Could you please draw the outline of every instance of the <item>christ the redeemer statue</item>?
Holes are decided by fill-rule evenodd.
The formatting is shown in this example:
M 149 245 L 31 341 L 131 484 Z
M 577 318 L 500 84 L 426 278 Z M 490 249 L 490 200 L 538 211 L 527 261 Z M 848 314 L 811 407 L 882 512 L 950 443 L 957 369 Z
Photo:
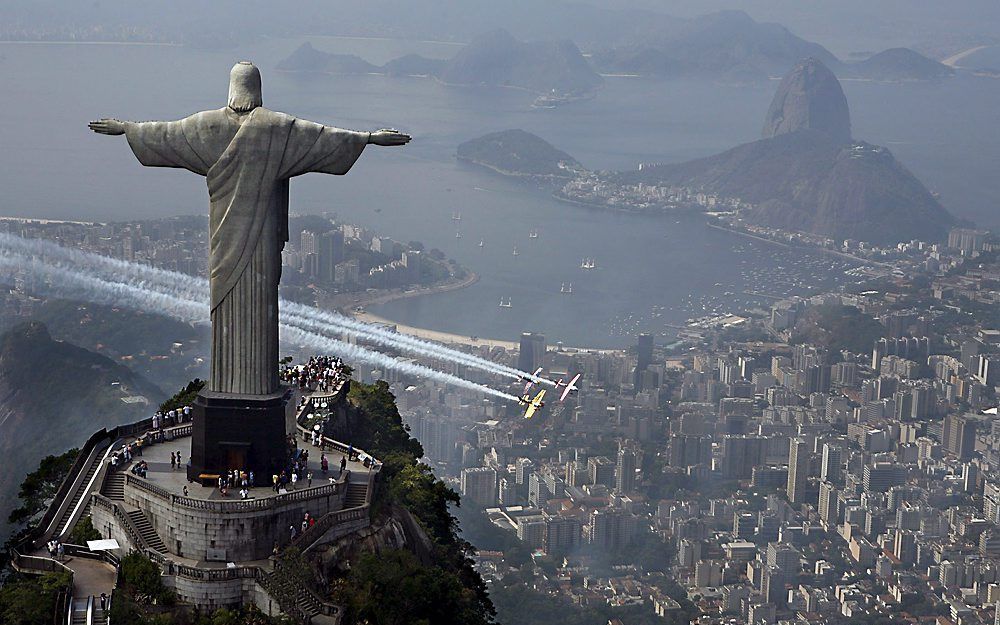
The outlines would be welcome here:
M 252 63 L 243 60 L 231 70 L 228 107 L 200 112 L 178 121 L 124 122 L 108 118 L 88 124 L 95 133 L 125 136 L 138 161 L 145 166 L 182 168 L 206 177 L 210 200 L 210 275 L 212 336 L 210 392 L 248 395 L 272 394 L 278 390 L 278 289 L 281 267 L 281 251 L 288 238 L 289 179 L 310 172 L 345 175 L 368 145 L 397 146 L 410 142 L 410 137 L 395 131 L 353 132 L 304 120 L 262 107 L 260 72 Z
M 109 118 L 88 124 L 97 134 L 124 135 L 141 165 L 182 168 L 206 177 L 210 201 L 211 375 L 209 384 L 195 400 L 188 478 L 209 484 L 227 469 L 249 469 L 266 476 L 281 470 L 288 459 L 287 438 L 291 426 L 287 420 L 288 397 L 278 385 L 278 288 L 281 270 L 281 251 L 288 238 L 289 179 L 310 172 L 345 175 L 367 145 L 398 146 L 410 142 L 410 137 L 396 131 L 354 132 L 307 121 L 262 107 L 260 72 L 246 61 L 236 64 L 231 71 L 228 106 L 168 122 L 124 122 Z

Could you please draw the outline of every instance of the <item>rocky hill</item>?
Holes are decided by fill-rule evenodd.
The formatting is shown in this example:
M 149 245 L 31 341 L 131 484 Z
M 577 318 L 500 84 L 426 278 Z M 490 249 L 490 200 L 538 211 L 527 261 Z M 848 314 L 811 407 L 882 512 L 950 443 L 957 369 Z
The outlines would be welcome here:
M 378 73 L 380 68 L 355 55 L 339 54 L 330 53 L 318 50 L 306 41 L 290 55 L 278 63 L 276 68 L 283 71 L 318 72 L 336 74 L 355 74 Z
M 768 138 L 801 130 L 811 130 L 828 134 L 834 141 L 847 142 L 851 137 L 850 115 L 846 97 L 836 76 L 819 60 L 810 58 L 799 64 L 782 79 L 766 115 L 762 137 Z
M 836 238 L 852 238 L 877 243 L 891 243 L 913 239 L 940 240 L 954 220 L 931 193 L 885 148 L 850 139 L 849 111 L 838 81 L 818 60 L 811 59 L 799 64 L 781 83 L 765 120 L 763 139 L 736 147 L 717 155 L 680 164 L 660 165 L 622 175 L 619 181 L 675 185 L 741 199 L 757 206 L 746 214 L 749 220 L 779 228 L 810 232 Z
M 841 72 L 842 77 L 853 76 L 881 81 L 935 80 L 945 78 L 955 74 L 953 69 L 937 61 L 924 56 L 908 48 L 892 48 L 879 53 L 863 61 L 847 65 Z
M 141 376 L 105 357 L 68 343 L 53 340 L 44 324 L 33 322 L 16 327 L 0 337 L 0 455 L 5 458 L 6 470 L 0 473 L 0 511 L 13 509 L 18 486 L 25 475 L 35 467 L 41 457 L 78 446 L 97 430 L 144 418 L 166 397 L 162 390 Z M 0 523 L 7 523 L 5 512 Z
M 583 167 L 573 157 L 558 149 L 536 135 L 519 129 L 514 129 L 493 133 L 462 143 L 457 150 L 457 159 L 491 168 L 503 174 L 541 179 L 545 178 L 566 179 L 571 178 Z

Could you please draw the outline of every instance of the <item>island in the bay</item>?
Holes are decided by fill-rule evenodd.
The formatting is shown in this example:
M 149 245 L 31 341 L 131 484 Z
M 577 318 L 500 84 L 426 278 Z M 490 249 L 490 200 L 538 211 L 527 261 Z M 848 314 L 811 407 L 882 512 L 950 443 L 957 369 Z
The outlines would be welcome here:
M 530 179 L 552 186 L 557 198 L 588 205 L 636 211 L 659 211 L 686 208 L 735 213 L 747 223 L 845 240 L 850 239 L 882 244 L 913 240 L 941 240 L 955 221 L 930 191 L 885 148 L 852 138 L 848 104 L 838 79 L 821 61 L 811 58 L 801 62 L 781 81 L 765 119 L 762 138 L 710 157 L 677 164 L 642 163 L 636 170 L 621 172 L 593 171 L 533 134 L 516 130 L 494 133 L 460 144 L 457 158 L 509 175 Z

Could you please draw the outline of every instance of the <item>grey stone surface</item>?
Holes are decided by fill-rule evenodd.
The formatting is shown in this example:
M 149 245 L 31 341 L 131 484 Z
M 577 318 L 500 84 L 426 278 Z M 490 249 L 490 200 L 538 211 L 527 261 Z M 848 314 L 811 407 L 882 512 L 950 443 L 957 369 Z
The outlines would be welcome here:
M 145 166 L 183 168 L 206 178 L 210 200 L 210 263 L 212 343 L 210 391 L 256 395 L 274 393 L 278 388 L 278 285 L 280 277 L 280 253 L 287 239 L 289 179 L 308 172 L 346 174 L 368 143 L 387 146 L 405 145 L 411 137 L 395 131 L 356 132 L 318 124 L 262 107 L 260 72 L 247 61 L 235 64 L 230 77 L 229 105 L 220 109 L 200 112 L 178 121 L 126 122 L 108 118 L 89 123 L 92 130 L 100 134 L 125 135 L 137 159 Z
M 847 100 L 839 81 L 830 69 L 818 60 L 810 58 L 801 62 L 783 78 L 772 101 L 766 117 L 762 135 L 764 139 L 801 130 L 811 130 L 824 132 L 837 142 L 848 142 L 851 138 L 850 116 Z

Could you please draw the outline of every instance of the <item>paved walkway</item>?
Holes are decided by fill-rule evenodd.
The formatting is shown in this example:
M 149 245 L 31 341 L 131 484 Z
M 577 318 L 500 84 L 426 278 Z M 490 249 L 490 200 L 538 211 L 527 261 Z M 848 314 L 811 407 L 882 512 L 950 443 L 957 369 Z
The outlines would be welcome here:
M 83 598 L 90 596 L 99 596 L 103 592 L 110 595 L 115 585 L 116 579 L 116 572 L 113 566 L 100 560 L 78 557 L 71 557 L 63 560 L 63 563 L 74 571 L 74 597 Z
M 188 497 L 210 500 L 228 500 L 239 499 L 238 488 L 231 488 L 228 495 L 224 498 L 217 487 L 206 487 L 196 483 L 188 482 L 184 465 L 171 468 L 170 459 L 171 453 L 179 452 L 185 461 L 190 457 L 191 437 L 184 437 L 143 448 L 143 456 L 133 456 L 133 463 L 144 459 L 148 466 L 147 480 L 171 493 L 182 495 L 184 487 L 188 488 Z M 344 454 L 339 451 L 326 451 L 330 471 L 324 475 L 321 469 L 321 457 L 324 452 L 321 449 L 299 439 L 299 448 L 309 450 L 309 467 L 313 473 L 312 488 L 328 485 L 331 478 L 339 479 L 340 474 L 339 463 Z M 250 498 L 261 498 L 276 495 L 271 485 L 271 475 L 255 477 L 256 487 L 250 489 Z M 347 467 L 351 473 L 350 482 L 367 481 L 369 469 L 357 461 L 349 461 Z M 296 484 L 297 491 L 309 488 L 307 480 L 303 479 Z M 131 470 L 127 467 L 121 471 Z

